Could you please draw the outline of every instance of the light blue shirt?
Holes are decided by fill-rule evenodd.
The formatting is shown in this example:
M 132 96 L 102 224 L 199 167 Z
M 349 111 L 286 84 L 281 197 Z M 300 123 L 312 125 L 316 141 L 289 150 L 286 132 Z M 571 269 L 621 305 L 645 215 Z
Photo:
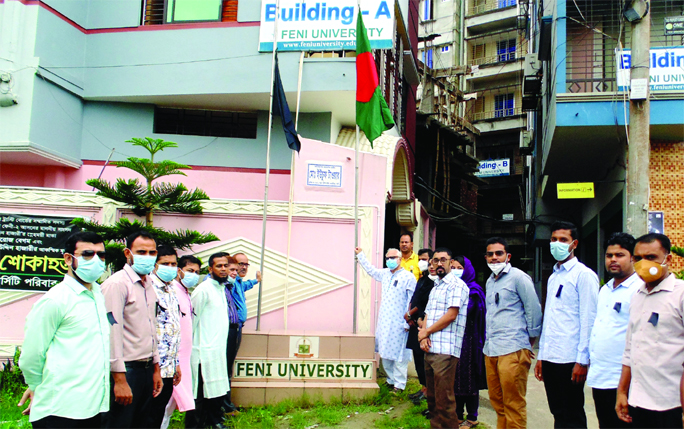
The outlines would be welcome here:
M 529 275 L 507 263 L 498 278 L 493 274 L 488 278 L 486 285 L 486 338 L 483 351 L 485 355 L 493 357 L 506 355 L 524 349 L 532 350 L 530 339 L 537 337 L 541 334 L 542 316 L 541 306 L 532 281 Z
M 614 389 L 618 386 L 622 368 L 622 357 L 625 347 L 626 332 L 629 320 L 630 303 L 633 295 L 643 283 L 639 276 L 635 272 L 615 288 L 613 279 L 603 286 L 599 292 L 596 319 L 592 330 L 589 349 L 590 355 L 590 365 L 587 378 L 587 385 L 593 388 L 604 389 Z
M 574 257 L 561 265 L 555 264 L 553 272 L 548 281 L 544 319 L 538 359 L 555 363 L 579 363 L 588 366 L 589 360 L 589 340 L 596 315 L 597 298 L 599 287 L 598 275 Z

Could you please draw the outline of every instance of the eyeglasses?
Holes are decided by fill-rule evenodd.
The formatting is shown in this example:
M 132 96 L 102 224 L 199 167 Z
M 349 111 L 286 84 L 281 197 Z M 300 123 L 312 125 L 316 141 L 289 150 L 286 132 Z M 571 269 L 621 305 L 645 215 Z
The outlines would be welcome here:
M 400 258 L 397 256 L 389 256 L 385 258 L 387 260 L 396 259 Z
M 441 264 L 439 263 L 444 264 L 448 263 L 451 259 L 449 258 L 440 258 L 442 259 L 433 258 L 431 262 L 436 265 Z
M 241 267 L 248 267 L 251 265 L 248 263 L 238 263 L 238 266 Z
M 74 254 L 73 256 L 77 257 L 81 256 L 82 257 L 86 260 L 90 260 L 91 259 L 97 254 L 98 258 L 101 260 L 105 260 L 106 256 L 106 252 L 102 251 L 96 252 L 92 250 L 84 250 L 78 255 Z
M 487 257 L 492 257 L 496 255 L 496 256 L 500 257 L 505 255 L 506 253 L 505 251 L 501 250 L 496 250 L 498 251 L 490 252 L 486 252 L 485 255 Z

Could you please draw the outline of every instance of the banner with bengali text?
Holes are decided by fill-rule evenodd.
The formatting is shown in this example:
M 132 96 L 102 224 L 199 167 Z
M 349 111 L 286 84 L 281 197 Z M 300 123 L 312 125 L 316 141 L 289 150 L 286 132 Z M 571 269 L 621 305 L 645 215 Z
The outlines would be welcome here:
M 63 259 L 64 247 L 67 238 L 76 228 L 71 222 L 73 218 L 18 214 L 0 213 L 0 289 L 19 291 L 42 292 L 59 283 L 69 269 Z

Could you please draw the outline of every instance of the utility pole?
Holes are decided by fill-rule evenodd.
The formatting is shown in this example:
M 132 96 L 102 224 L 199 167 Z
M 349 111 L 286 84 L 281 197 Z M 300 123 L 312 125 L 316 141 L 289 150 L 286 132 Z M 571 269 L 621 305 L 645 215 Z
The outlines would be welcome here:
M 636 237 L 648 233 L 649 181 L 650 147 L 650 105 L 648 89 L 649 85 L 650 63 L 650 15 L 648 11 L 641 20 L 632 22 L 630 86 L 631 91 L 630 98 L 629 121 L 629 136 L 627 182 L 626 230 Z M 635 96 L 634 91 L 638 84 L 637 79 L 646 79 L 646 98 Z

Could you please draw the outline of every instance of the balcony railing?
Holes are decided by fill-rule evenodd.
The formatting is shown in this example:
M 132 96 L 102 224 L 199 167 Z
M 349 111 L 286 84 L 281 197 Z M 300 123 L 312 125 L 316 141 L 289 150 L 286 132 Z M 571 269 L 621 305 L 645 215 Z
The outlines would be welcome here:
M 500 63 L 500 62 L 513 61 L 517 59 L 517 52 L 521 52 L 523 47 L 520 45 L 516 45 L 516 52 L 509 52 L 489 56 L 470 59 L 468 63 L 470 65 L 484 65 Z
M 498 119 L 522 114 L 522 110 L 519 106 L 515 108 L 510 108 L 498 109 L 489 111 L 472 113 L 472 120 L 473 122 L 491 119 Z
M 469 15 L 476 15 L 484 13 L 490 11 L 504 8 L 517 5 L 517 0 L 488 0 L 484 4 L 470 5 Z

